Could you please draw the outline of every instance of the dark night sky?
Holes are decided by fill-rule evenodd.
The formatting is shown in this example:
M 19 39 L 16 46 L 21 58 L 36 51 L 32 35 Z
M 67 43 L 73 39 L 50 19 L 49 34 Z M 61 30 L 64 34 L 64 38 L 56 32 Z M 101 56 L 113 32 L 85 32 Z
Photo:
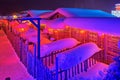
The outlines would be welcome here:
M 120 3 L 120 0 L 0 0 L 0 14 L 5 14 L 3 15 L 10 13 L 16 12 L 24 10 L 33 9 L 55 9 L 59 7 L 72 7 L 83 8 L 98 9 L 99 9 L 109 12 L 113 9 L 114 9 L 116 3 Z

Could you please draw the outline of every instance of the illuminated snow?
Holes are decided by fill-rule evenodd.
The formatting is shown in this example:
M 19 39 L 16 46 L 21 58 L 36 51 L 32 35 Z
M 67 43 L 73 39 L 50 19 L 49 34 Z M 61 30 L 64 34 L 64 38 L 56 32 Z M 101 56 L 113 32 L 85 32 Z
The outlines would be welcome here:
M 71 48 L 75 46 L 79 43 L 76 39 L 72 38 L 66 38 L 64 39 L 58 40 L 48 44 L 41 46 L 41 51 L 40 49 L 41 53 L 41 56 L 43 56 L 47 54 L 49 54 L 54 51 L 60 50 L 68 48 Z
M 96 44 L 91 42 L 92 43 L 89 43 L 83 44 L 74 48 L 70 50 L 65 52 L 59 53 L 57 57 L 58 57 L 59 68 L 66 69 L 70 68 L 70 67 L 74 66 L 79 63 L 84 61 L 89 58 L 97 52 L 98 52 L 102 49 L 98 48 L 98 46 Z
M 71 27 L 75 27 L 76 28 L 85 30 L 92 31 L 100 33 L 103 33 L 115 35 L 120 35 L 120 30 L 119 32 L 120 28 L 119 25 L 120 27 L 120 18 L 68 18 L 64 20 L 64 23 L 69 26 Z

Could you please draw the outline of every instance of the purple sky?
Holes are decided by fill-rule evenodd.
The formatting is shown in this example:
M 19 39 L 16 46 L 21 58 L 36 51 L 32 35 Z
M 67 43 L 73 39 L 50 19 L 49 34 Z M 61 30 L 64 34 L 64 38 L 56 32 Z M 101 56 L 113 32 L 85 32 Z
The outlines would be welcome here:
M 99 9 L 109 12 L 113 9 L 114 9 L 114 4 L 116 3 L 120 3 L 120 0 L 0 0 L 0 14 L 4 14 L 16 12 L 16 11 L 20 11 L 30 9 L 55 9 L 59 7 L 70 7 L 85 8 Z

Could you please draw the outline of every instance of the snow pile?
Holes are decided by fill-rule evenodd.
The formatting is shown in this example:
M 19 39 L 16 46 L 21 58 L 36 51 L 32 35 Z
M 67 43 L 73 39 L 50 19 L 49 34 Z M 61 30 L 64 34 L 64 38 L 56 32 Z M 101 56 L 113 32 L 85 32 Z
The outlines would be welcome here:
M 102 49 L 98 48 L 98 46 L 94 43 L 88 43 L 81 45 L 71 50 L 64 52 L 61 53 L 57 55 L 58 58 L 59 68 L 66 69 L 70 68 L 81 62 L 82 62 L 90 57 L 95 54 L 95 53 L 100 51 Z
M 76 39 L 72 38 L 67 38 L 59 40 L 58 40 L 48 44 L 41 46 L 40 52 L 41 50 L 41 56 L 44 56 L 51 53 L 51 52 L 61 50 L 67 48 L 71 48 L 75 46 L 79 43 Z

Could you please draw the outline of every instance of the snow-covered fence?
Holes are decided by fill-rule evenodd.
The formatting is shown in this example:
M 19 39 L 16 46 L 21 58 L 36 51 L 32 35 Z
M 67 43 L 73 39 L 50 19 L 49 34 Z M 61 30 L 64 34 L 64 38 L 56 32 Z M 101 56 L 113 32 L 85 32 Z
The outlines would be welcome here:
M 75 48 L 71 50 L 70 50 L 60 53 L 57 55 L 58 59 L 58 69 L 59 69 L 58 71 L 59 79 L 64 80 L 68 80 L 68 76 L 70 78 L 75 76 L 75 75 L 79 74 L 83 72 L 87 72 L 89 68 L 93 66 L 93 65 L 97 63 L 97 61 L 100 61 L 96 58 L 99 58 L 99 55 L 104 53 L 101 53 L 101 49 L 94 43 L 87 43 L 79 46 L 78 46 Z M 53 70 L 55 69 L 55 65 L 52 69 Z M 55 74 L 57 73 L 53 72 L 54 75 L 57 75 Z
M 87 72 L 88 70 L 89 69 L 96 64 L 99 60 L 100 59 L 97 59 L 101 57 L 98 55 L 102 55 L 101 51 L 94 54 L 94 55 L 87 59 L 82 62 L 79 63 L 74 66 L 70 67 L 72 68 L 65 69 L 61 69 L 61 67 L 58 71 L 58 80 L 69 80 L 69 79 L 78 75 L 84 72 Z M 56 75 L 56 71 L 53 71 L 52 74 L 54 78 Z M 59 64 L 59 63 L 58 62 L 58 64 Z M 72 64 L 71 63 L 71 65 L 72 65 Z
M 71 38 L 66 38 L 64 39 L 60 39 L 62 40 L 55 41 L 51 43 L 41 46 L 41 56 L 42 60 L 46 66 L 50 66 L 54 64 L 57 53 L 58 54 L 64 51 L 66 51 L 74 47 L 79 45 L 81 43 L 76 40 L 77 39 Z
M 65 48 L 67 49 L 60 50 L 53 52 L 52 52 L 49 54 L 42 57 L 41 58 L 45 66 L 46 65 L 48 67 L 55 64 L 56 55 L 60 53 L 61 52 L 63 52 L 69 50 L 71 48 Z
M 81 44 L 77 44 L 77 45 L 70 48 L 65 48 L 61 50 L 51 52 L 51 53 L 42 57 L 41 58 L 45 66 L 46 65 L 48 67 L 52 65 L 56 65 L 54 64 L 56 59 L 57 54 L 58 54 L 65 51 L 69 50 L 75 47 L 80 45 Z
M 34 51 L 33 52 L 35 53 L 29 52 L 31 51 L 24 52 L 24 54 L 22 55 L 22 59 L 28 58 L 25 60 L 20 60 L 25 64 L 28 71 L 32 76 L 38 80 L 54 80 L 50 71 L 46 66 L 44 66 L 40 58 L 40 60 L 37 59 L 36 50 L 36 46 L 33 42 L 33 44 L 30 44 L 34 46 Z M 27 54 L 27 58 L 25 55 L 24 57 L 25 52 Z M 27 50 L 29 49 L 23 48 Z M 27 59 L 27 64 L 26 62 Z M 27 44 L 26 46 L 28 46 Z

